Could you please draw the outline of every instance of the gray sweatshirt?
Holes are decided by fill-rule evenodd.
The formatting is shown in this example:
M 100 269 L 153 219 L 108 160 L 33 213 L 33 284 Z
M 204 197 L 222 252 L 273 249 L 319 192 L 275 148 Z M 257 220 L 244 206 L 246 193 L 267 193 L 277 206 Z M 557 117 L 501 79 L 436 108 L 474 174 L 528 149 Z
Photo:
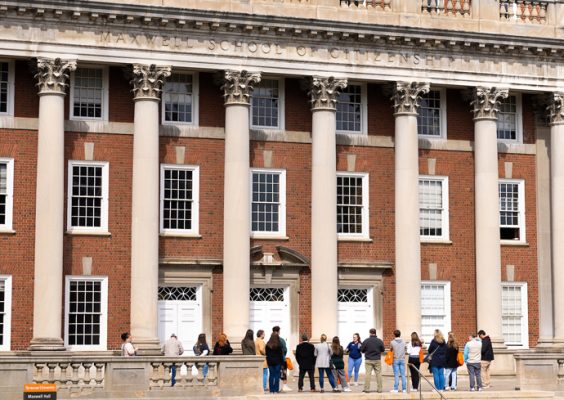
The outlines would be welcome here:
M 391 349 L 394 353 L 394 360 L 396 360 L 405 359 L 406 349 L 406 345 L 403 339 L 399 338 L 395 338 L 391 343 L 390 345 Z

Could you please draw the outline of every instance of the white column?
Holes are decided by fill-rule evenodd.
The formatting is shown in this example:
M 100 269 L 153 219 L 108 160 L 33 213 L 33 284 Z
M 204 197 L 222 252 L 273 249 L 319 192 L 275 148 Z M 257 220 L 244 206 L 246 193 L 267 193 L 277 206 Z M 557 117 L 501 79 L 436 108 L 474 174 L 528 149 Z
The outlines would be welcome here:
M 167 66 L 161 67 L 135 64 L 133 68 L 133 77 L 132 81 L 135 105 L 134 112 L 133 173 L 132 182 L 131 272 L 131 332 L 135 343 L 141 354 L 160 354 L 158 331 L 157 301 L 158 293 L 159 246 L 159 102 L 161 89 L 165 78 L 170 76 L 171 68 Z
M 477 329 L 484 329 L 492 339 L 494 346 L 503 348 L 504 342 L 502 335 L 502 315 L 501 300 L 502 296 L 501 281 L 500 223 L 499 206 L 497 136 L 497 116 L 499 100 L 508 96 L 508 91 L 504 89 L 477 87 L 474 93 L 473 107 L 475 128 L 474 154 L 475 160 L 475 217 L 476 265 Z
M 311 294 L 312 336 L 316 341 L 323 332 L 329 336 L 337 333 L 338 325 L 337 317 L 338 309 L 337 295 L 338 281 L 336 193 L 336 110 L 337 98 L 340 90 L 346 87 L 348 81 L 344 79 L 313 77 L 311 84 L 310 92 L 312 107 L 312 198 L 311 211 L 312 215 L 311 236 Z
M 260 82 L 260 74 L 243 71 L 226 71 L 224 84 L 225 114 L 225 151 L 224 206 L 223 284 L 223 328 L 233 344 L 237 345 L 249 327 L 250 304 L 249 300 L 250 284 L 250 197 L 249 115 L 250 97 L 253 89 L 253 85 Z
M 550 174 L 551 198 L 552 255 L 554 322 L 554 344 L 558 346 L 564 346 L 564 208 L 562 207 L 564 200 L 564 93 L 554 93 L 548 108 L 548 113 L 550 124 Z
M 38 146 L 37 163 L 35 245 L 34 305 L 33 324 L 33 338 L 30 343 L 30 350 L 65 350 L 62 335 L 63 263 L 64 203 L 64 174 L 65 170 L 64 155 L 64 99 L 69 73 L 76 69 L 76 61 L 40 58 L 37 63 L 38 73 L 34 76 L 38 79 L 39 95 Z
M 395 122 L 395 245 L 396 313 L 396 328 L 400 330 L 405 338 L 413 332 L 421 332 L 421 266 L 419 216 L 419 164 L 417 118 L 418 101 L 421 95 L 429 92 L 429 84 L 412 82 L 397 82 L 394 98 Z

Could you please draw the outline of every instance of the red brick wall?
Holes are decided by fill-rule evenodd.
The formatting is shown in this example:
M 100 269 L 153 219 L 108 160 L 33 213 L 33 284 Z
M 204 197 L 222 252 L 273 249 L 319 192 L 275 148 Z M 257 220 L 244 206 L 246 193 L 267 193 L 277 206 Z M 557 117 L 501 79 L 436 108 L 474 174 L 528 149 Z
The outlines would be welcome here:
M 14 114 L 16 117 L 37 118 L 39 110 L 39 102 L 38 89 L 36 86 L 37 81 L 31 71 L 31 62 L 26 60 L 17 60 L 15 63 L 15 88 L 16 88 L 14 96 Z
M 200 94 L 199 103 L 199 125 L 207 127 L 225 127 L 225 111 L 223 103 L 223 93 L 218 82 L 219 75 L 212 73 L 199 72 L 199 90 Z
M 293 79 L 287 78 L 285 81 L 285 127 L 287 131 L 304 131 L 311 132 L 311 124 L 312 119 L 309 100 L 306 89 L 304 89 L 304 81 L 300 79 Z
M 109 89 L 110 93 L 109 98 L 109 121 L 116 122 L 134 122 L 134 105 L 132 88 L 125 76 L 124 68 L 120 67 L 109 67 L 108 70 L 109 78 Z

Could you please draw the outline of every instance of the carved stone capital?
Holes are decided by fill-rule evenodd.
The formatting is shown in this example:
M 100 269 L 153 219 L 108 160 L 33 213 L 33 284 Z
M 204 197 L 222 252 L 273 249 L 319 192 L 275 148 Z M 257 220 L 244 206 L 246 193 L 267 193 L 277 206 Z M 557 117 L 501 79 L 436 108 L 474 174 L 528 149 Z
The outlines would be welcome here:
M 68 83 L 69 73 L 76 69 L 76 60 L 63 60 L 59 58 L 54 59 L 46 58 L 37 58 L 37 73 L 34 75 L 38 82 L 37 85 L 39 89 L 39 95 L 46 94 L 60 94 L 64 95 Z
M 171 66 L 157 66 L 153 64 L 149 65 L 141 64 L 134 64 L 132 70 L 133 77 L 130 82 L 133 87 L 132 91 L 134 94 L 134 100 L 143 99 L 159 99 L 165 79 L 171 75 Z
M 336 110 L 337 100 L 341 90 L 347 87 L 347 79 L 339 79 L 332 77 L 325 78 L 321 77 L 312 77 L 310 83 L 309 91 L 311 106 L 312 110 L 326 109 L 327 110 Z
M 261 74 L 258 72 L 250 72 L 245 70 L 239 71 L 229 70 L 225 72 L 222 88 L 224 92 L 224 105 L 233 104 L 238 104 L 249 105 L 251 95 L 254 89 L 254 85 L 260 83 L 261 79 Z
M 417 114 L 419 106 L 419 100 L 421 96 L 428 93 L 430 87 L 429 83 L 417 82 L 397 82 L 394 89 L 394 93 L 391 99 L 394 103 L 393 105 L 394 109 L 394 115 L 405 114 Z
M 547 114 L 549 125 L 564 124 L 564 92 L 555 92 L 550 95 L 549 103 L 546 108 Z
M 508 97 L 508 89 L 503 89 L 492 87 L 475 87 L 473 94 L 473 99 L 471 103 L 473 107 L 474 119 L 497 119 L 497 115 L 499 111 L 499 106 L 500 100 Z

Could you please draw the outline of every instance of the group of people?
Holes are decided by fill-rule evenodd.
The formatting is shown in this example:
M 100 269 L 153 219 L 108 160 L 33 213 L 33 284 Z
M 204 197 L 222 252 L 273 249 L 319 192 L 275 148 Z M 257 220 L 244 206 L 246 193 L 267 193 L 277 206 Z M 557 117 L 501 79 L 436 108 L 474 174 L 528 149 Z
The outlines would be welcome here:
M 393 393 L 399 393 L 401 379 L 401 392 L 407 392 L 406 361 L 410 370 L 412 390 L 419 391 L 421 363 L 427 362 L 434 381 L 435 389 L 442 391 L 457 390 L 457 369 L 466 363 L 471 391 L 479 391 L 490 387 L 490 365 L 494 358 L 494 354 L 491 340 L 482 329 L 476 335 L 470 335 L 462 351 L 453 333 L 449 332 L 446 340 L 441 331 L 436 329 L 425 356 L 423 342 L 415 331 L 408 342 L 403 341 L 400 330 L 394 330 L 394 338 L 390 343 L 386 362 L 392 366 L 394 377 Z M 382 392 L 381 357 L 386 351 L 384 342 L 376 336 L 376 329 L 370 329 L 368 338 L 362 341 L 358 333 L 354 334 L 352 340 L 346 347 L 342 346 L 338 336 L 333 337 L 331 343 L 327 343 L 327 336 L 322 334 L 317 344 L 311 344 L 307 335 L 303 334 L 295 352 L 295 358 L 299 366 L 298 390 L 303 392 L 305 375 L 308 375 L 310 391 L 317 392 L 314 375 L 317 368 L 319 380 L 319 391 L 324 392 L 325 375 L 333 392 L 351 391 L 349 384 L 357 386 L 360 367 L 364 356 L 365 364 L 365 375 L 363 392 L 369 392 L 373 371 L 376 378 L 377 392 Z M 287 356 L 288 350 L 286 342 L 280 335 L 280 326 L 274 326 L 267 342 L 265 342 L 265 330 L 258 330 L 255 339 L 253 330 L 249 329 L 241 343 L 242 355 L 257 355 L 265 357 L 263 368 L 263 391 L 273 393 L 291 390 L 287 384 L 287 371 L 292 368 L 290 360 Z M 228 355 L 234 352 L 226 334 L 221 333 L 211 352 L 206 340 L 206 335 L 201 333 L 192 349 L 195 356 L 219 355 Z M 174 332 L 162 347 L 162 353 L 166 356 L 181 356 L 184 352 L 184 348 Z M 132 336 L 128 333 L 122 333 L 121 356 L 129 357 L 137 355 L 137 350 L 132 343 Z M 171 386 L 176 384 L 176 365 L 171 367 Z M 344 355 L 348 355 L 348 374 L 345 374 Z M 204 363 L 203 374 L 205 380 L 208 370 L 208 366 Z

